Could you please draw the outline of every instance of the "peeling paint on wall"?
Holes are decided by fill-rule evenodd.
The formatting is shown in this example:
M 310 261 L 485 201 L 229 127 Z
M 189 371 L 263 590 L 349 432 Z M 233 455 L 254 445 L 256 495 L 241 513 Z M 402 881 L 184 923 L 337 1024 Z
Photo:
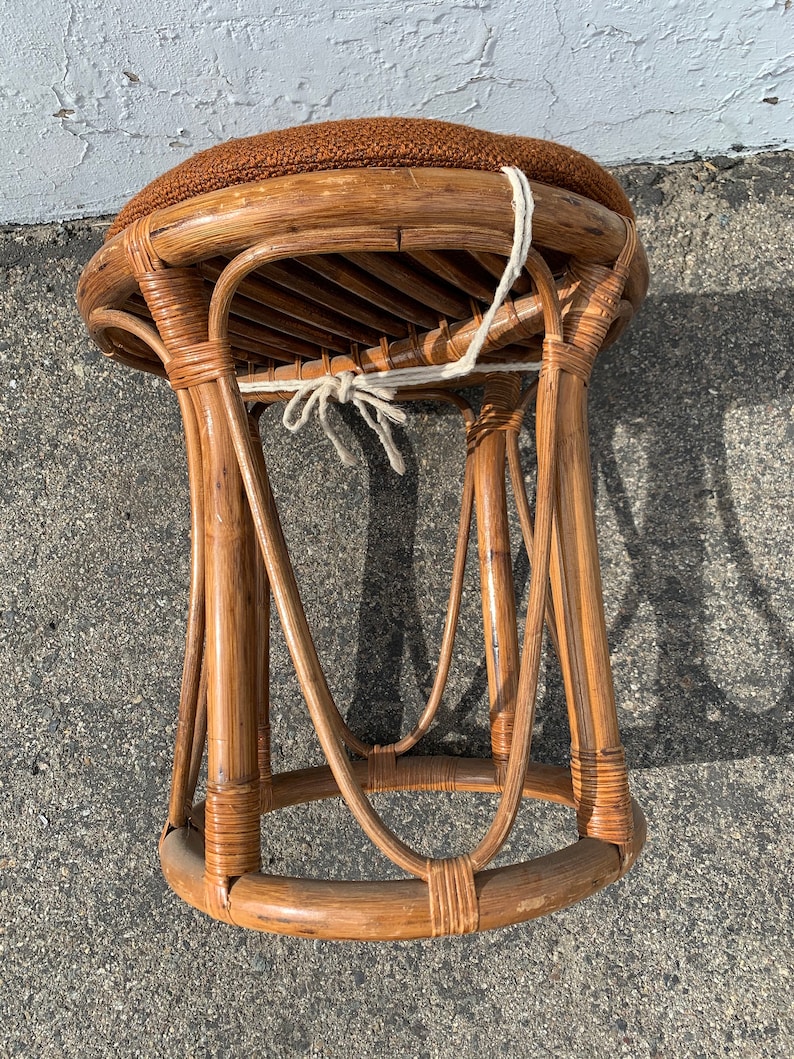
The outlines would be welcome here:
M 545 0 L 529 7 L 511 0 L 339 0 L 335 4 L 311 5 L 305 1 L 173 0 L 168 6 L 150 0 L 42 0 L 25 7 L 0 0 L 6 31 L 0 43 L 0 132 L 4 146 L 0 180 L 0 220 L 30 222 L 113 212 L 144 183 L 197 150 L 229 138 L 305 122 L 364 115 L 425 115 L 503 131 L 550 137 L 575 146 L 607 164 L 790 146 L 794 79 L 794 11 L 789 0 L 724 0 L 718 5 L 696 5 L 685 0 L 564 2 Z

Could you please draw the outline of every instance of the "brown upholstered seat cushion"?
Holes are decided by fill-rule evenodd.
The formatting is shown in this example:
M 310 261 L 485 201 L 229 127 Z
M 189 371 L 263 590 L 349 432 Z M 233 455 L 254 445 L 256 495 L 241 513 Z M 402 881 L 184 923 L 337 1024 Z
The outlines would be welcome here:
M 107 232 L 108 239 L 139 218 L 161 208 L 207 192 L 239 184 L 310 171 L 379 167 L 437 167 L 495 171 L 508 164 L 523 169 L 529 178 L 584 195 L 624 215 L 633 216 L 632 209 L 620 185 L 594 161 L 572 149 L 550 142 L 531 138 L 496 134 L 442 121 L 410 118 L 369 118 L 304 125 L 226 142 L 197 154 L 154 180 L 124 206 Z

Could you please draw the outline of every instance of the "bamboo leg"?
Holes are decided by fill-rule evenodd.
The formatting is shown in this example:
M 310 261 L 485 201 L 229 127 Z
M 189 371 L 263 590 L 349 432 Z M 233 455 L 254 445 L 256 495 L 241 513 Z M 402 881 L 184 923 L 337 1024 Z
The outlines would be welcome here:
M 206 643 L 208 727 L 208 771 L 205 826 L 205 884 L 209 904 L 221 915 L 227 903 L 230 880 L 260 868 L 259 775 L 257 755 L 256 638 L 257 633 L 252 523 L 236 458 L 214 383 L 199 385 L 195 390 L 199 402 L 204 473 L 206 571 Z
M 475 468 L 475 488 L 486 662 L 489 686 L 492 753 L 498 776 L 503 775 L 509 756 L 515 712 L 519 664 L 519 652 L 505 480 L 506 452 L 505 416 L 513 412 L 520 393 L 520 382 L 514 376 L 489 376 L 479 421 L 481 428 L 476 437 Z M 493 421 L 492 429 L 488 427 L 489 419 Z
M 257 750 L 260 791 L 260 811 L 265 812 L 272 808 L 273 800 L 270 727 L 269 669 L 270 661 L 270 583 L 252 523 L 249 539 L 251 553 L 250 557 L 255 579 L 255 625 L 256 629 L 255 660 L 255 689 L 257 713 Z M 249 414 L 249 427 L 254 444 L 253 448 L 259 474 L 264 476 L 266 472 L 262 453 L 257 416 Z
M 625 847 L 631 842 L 633 825 L 624 754 L 619 735 L 606 631 L 596 536 L 587 425 L 586 388 L 580 378 L 562 371 L 560 378 L 558 449 L 556 484 L 556 512 L 550 574 L 559 634 L 560 658 L 568 705 L 572 742 L 571 769 L 580 835 L 597 838 Z
M 518 440 L 518 432 L 509 431 L 506 438 L 508 462 L 513 492 L 528 561 L 532 566 L 534 546 L 534 520 L 529 504 L 522 468 Z M 547 596 L 545 621 L 555 651 L 559 656 L 559 646 L 551 588 L 549 584 Z
M 207 730 L 207 670 L 206 657 L 202 661 L 198 694 L 198 699 L 195 722 L 187 790 L 187 802 L 192 806 L 206 746 Z
M 184 660 L 168 819 L 165 830 L 183 826 L 186 821 L 196 783 L 191 786 L 191 761 L 194 756 L 194 743 L 197 727 L 197 714 L 200 698 L 200 677 L 204 644 L 205 625 L 204 512 L 201 446 L 195 413 L 192 402 L 186 391 L 180 391 L 179 400 L 184 423 L 191 504 L 191 568 L 185 656 Z

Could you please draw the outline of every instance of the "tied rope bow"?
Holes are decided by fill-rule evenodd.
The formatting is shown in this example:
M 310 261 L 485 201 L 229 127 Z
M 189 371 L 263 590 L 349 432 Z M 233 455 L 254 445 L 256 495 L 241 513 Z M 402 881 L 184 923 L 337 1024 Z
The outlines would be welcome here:
M 341 404 L 352 403 L 366 423 L 378 437 L 394 470 L 401 475 L 405 472 L 404 460 L 393 439 L 390 423 L 403 423 L 407 417 L 405 411 L 392 405 L 393 392 L 374 385 L 363 375 L 357 375 L 350 370 L 335 376 L 327 373 L 318 380 L 308 380 L 297 389 L 283 411 L 283 424 L 294 434 L 308 421 L 316 405 L 321 426 L 344 464 L 351 466 L 357 463 L 356 457 L 344 443 L 328 417 L 328 404 L 332 399 Z M 302 411 L 298 414 L 299 404 L 305 400 Z M 375 419 L 370 410 L 375 409 Z
M 528 178 L 519 168 L 503 166 L 502 171 L 510 182 L 513 191 L 512 206 L 515 216 L 513 242 L 511 254 L 489 307 L 463 356 L 448 363 L 423 367 L 398 368 L 376 373 L 362 374 L 347 371 L 335 376 L 329 373 L 310 380 L 258 381 L 254 379 L 240 384 L 241 393 L 270 393 L 295 390 L 284 411 L 283 424 L 294 433 L 303 428 L 316 406 L 320 424 L 343 462 L 349 466 L 357 463 L 356 457 L 342 441 L 328 416 L 328 401 L 353 404 L 367 424 L 378 437 L 394 470 L 403 475 L 405 468 L 404 461 L 393 439 L 390 423 L 403 423 L 407 414 L 392 404 L 396 390 L 402 386 L 417 386 L 464 377 L 474 370 L 496 314 L 523 268 L 531 246 L 534 202 Z M 517 372 L 538 371 L 540 362 L 518 361 L 488 365 L 488 372 L 502 371 Z M 298 414 L 300 402 L 305 401 L 302 411 Z

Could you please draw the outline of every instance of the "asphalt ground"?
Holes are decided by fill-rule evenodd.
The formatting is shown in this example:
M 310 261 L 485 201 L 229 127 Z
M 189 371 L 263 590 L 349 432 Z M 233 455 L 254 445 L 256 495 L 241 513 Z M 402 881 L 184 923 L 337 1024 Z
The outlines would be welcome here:
M 648 818 L 649 843 L 629 876 L 577 906 L 532 923 L 465 938 L 386 944 L 314 942 L 244 932 L 212 921 L 177 900 L 159 874 L 157 843 L 165 812 L 183 639 L 188 569 L 188 501 L 182 437 L 174 397 L 164 383 L 106 362 L 90 344 L 74 306 L 74 285 L 107 226 L 104 220 L 0 230 L 0 1055 L 41 1057 L 476 1057 L 787 1057 L 794 1053 L 791 799 L 794 695 L 794 407 L 791 154 L 620 170 L 637 207 L 654 278 L 647 303 L 622 340 L 600 358 L 591 384 L 591 432 L 605 594 L 617 698 L 634 791 Z M 428 405 L 416 408 L 399 434 L 409 473 L 397 479 L 366 429 L 344 410 L 343 429 L 363 462 L 344 469 L 314 427 L 293 439 L 271 414 L 263 428 L 265 450 L 308 612 L 332 688 L 350 723 L 382 742 L 410 722 L 425 699 L 439 643 L 458 503 L 462 431 L 452 414 Z M 382 877 L 389 869 L 335 802 L 278 813 L 264 836 L 264 862 L 272 872 Z M 476 562 L 472 564 L 448 694 L 430 741 L 431 752 L 484 753 L 488 742 Z M 433 853 L 454 853 L 481 832 L 494 805 L 489 797 L 393 795 L 378 804 L 406 838 Z M 274 764 L 282 770 L 322 760 L 278 633 L 273 634 Z M 532 804 L 523 809 L 507 856 L 523 858 L 562 845 L 573 836 L 567 812 Z M 559 678 L 550 660 L 544 669 L 534 756 L 565 763 L 568 744 Z M 515 544 L 518 591 L 526 594 L 527 558 Z

